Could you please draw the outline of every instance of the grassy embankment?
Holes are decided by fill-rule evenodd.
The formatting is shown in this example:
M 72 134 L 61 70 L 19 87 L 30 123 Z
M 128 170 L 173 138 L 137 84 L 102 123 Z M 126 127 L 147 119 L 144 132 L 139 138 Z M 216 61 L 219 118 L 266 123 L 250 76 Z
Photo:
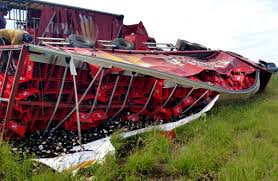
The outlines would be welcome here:
M 191 123 L 177 129 L 177 138 L 173 140 L 168 139 L 155 132 L 134 137 L 128 140 L 120 140 L 117 135 L 113 135 L 113 142 L 117 150 L 116 156 L 108 156 L 103 165 L 93 165 L 80 172 L 74 178 L 67 174 L 60 174 L 53 172 L 47 168 L 34 169 L 33 163 L 27 159 L 23 160 L 11 154 L 7 146 L 0 147 L 0 179 L 3 180 L 20 180 L 32 178 L 34 180 L 78 180 L 88 178 L 98 180 L 154 180 L 158 179 L 165 180 L 278 180 L 278 76 L 275 76 L 272 80 L 266 91 L 247 101 L 241 101 L 229 104 L 215 106 L 209 114 Z

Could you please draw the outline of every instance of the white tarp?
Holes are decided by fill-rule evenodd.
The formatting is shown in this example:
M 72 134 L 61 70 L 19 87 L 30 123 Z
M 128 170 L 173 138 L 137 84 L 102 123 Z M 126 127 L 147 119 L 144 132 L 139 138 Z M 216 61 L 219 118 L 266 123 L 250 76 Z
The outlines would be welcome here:
M 67 170 L 73 170 L 77 169 L 87 163 L 101 162 L 105 157 L 108 153 L 112 153 L 116 150 L 115 149 L 111 143 L 110 141 L 110 137 L 106 137 L 106 138 L 101 139 L 91 142 L 92 143 L 83 144 L 84 151 L 68 154 L 61 156 L 60 156 L 53 158 L 45 158 L 35 159 L 35 160 L 44 164 L 60 172 Z M 81 149 L 80 146 L 77 146 L 72 149 L 72 151 L 76 151 Z
M 110 153 L 113 154 L 115 149 L 110 141 L 111 137 L 107 137 L 102 139 L 91 142 L 83 145 L 84 151 L 82 151 L 81 147 L 77 146 L 72 149 L 72 151 L 78 151 L 78 152 L 65 155 L 53 158 L 47 158 L 35 159 L 35 160 L 44 164 L 60 172 L 67 170 L 75 170 L 90 164 L 103 161 L 106 155 Z M 133 131 L 122 133 L 121 137 L 125 138 L 156 129 L 166 131 L 170 131 L 180 126 L 184 125 L 193 120 L 197 119 L 204 113 L 210 110 L 218 99 L 220 95 L 218 95 L 204 108 L 199 112 L 188 117 L 182 119 L 178 121 L 164 124 L 155 126 L 152 126 L 145 128 Z

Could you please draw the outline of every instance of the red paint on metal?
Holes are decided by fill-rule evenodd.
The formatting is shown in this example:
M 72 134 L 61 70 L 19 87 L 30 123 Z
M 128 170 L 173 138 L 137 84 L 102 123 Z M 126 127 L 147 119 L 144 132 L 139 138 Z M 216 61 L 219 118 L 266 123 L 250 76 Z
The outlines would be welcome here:
M 11 121 L 8 122 L 8 128 L 12 131 L 14 132 L 21 137 L 24 137 L 25 135 L 26 130 L 26 126 L 20 124 L 16 122 L 11 120 Z

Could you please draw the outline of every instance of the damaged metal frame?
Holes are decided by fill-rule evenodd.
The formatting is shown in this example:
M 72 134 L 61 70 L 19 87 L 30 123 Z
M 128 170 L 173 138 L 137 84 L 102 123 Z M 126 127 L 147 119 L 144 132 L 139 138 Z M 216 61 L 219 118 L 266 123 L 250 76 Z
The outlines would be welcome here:
M 17 47 L 13 47 L 10 49 L 3 47 L 1 50 L 1 56 L 3 53 L 3 51 L 10 51 L 7 64 L 6 66 L 6 70 L 4 76 L 3 83 L 1 89 L 1 98 L 2 98 L 4 90 L 6 86 L 7 80 L 8 69 L 11 63 L 11 59 L 12 59 L 11 55 L 11 51 L 20 51 L 20 53 L 16 69 L 15 75 L 13 81 L 9 98 L 7 101 L 7 107 L 5 116 L 4 121 L 1 128 L 0 143 L 2 143 L 3 139 L 5 134 L 6 128 L 10 120 L 11 114 L 14 107 L 15 100 L 15 96 L 18 89 L 19 82 L 23 67 L 25 54 L 28 50 L 29 49 L 25 46 L 15 46 Z M 1 105 L 0 110 L 1 112 L 2 107 Z M 1 100 L 0 103 L 2 106 Z
M 84 62 L 108 68 L 115 67 L 123 69 L 127 71 L 140 73 L 141 74 L 152 76 L 159 79 L 171 80 L 173 82 L 181 86 L 188 87 L 208 89 L 212 91 L 216 91 L 222 94 L 220 99 L 247 98 L 255 94 L 259 90 L 260 86 L 260 70 L 256 70 L 255 83 L 250 88 L 242 90 L 228 90 L 223 88 L 219 86 L 204 82 L 197 82 L 189 79 L 185 77 L 178 77 L 174 75 L 160 71 L 150 69 L 132 64 L 129 64 L 121 62 L 112 61 L 108 59 L 78 54 L 71 54 L 67 52 L 62 50 L 52 49 L 34 45 L 29 45 L 31 52 L 40 53 L 42 56 L 35 55 L 37 56 L 32 57 L 32 61 L 44 63 L 49 63 L 48 58 L 44 55 L 57 55 L 61 57 L 73 56 L 75 60 L 81 60 Z M 77 67 L 81 64 L 77 61 L 75 63 Z
M 178 86 L 188 87 L 191 88 L 190 92 L 183 98 L 181 102 L 184 100 L 196 89 L 202 88 L 208 90 L 189 107 L 182 112 L 185 113 L 199 102 L 210 90 L 218 92 L 225 95 L 240 97 L 238 96 L 248 97 L 256 92 L 259 88 L 260 82 L 259 78 L 260 72 L 256 71 L 256 79 L 254 85 L 248 89 L 239 91 L 229 90 L 203 82 L 196 82 L 184 77 L 182 78 L 167 73 L 140 67 L 140 66 L 113 61 L 107 59 L 71 53 L 66 51 L 44 47 L 33 45 L 23 45 L 15 47 L 9 46 L 1 48 L 2 51 L 9 51 L 9 57 L 0 94 L 0 101 L 7 101 L 8 103 L 4 122 L 2 127 L 1 138 L 2 142 L 5 133 L 6 127 L 10 120 L 11 113 L 14 107 L 14 102 L 16 93 L 24 62 L 24 57 L 27 51 L 30 53 L 31 61 L 36 62 L 61 66 L 65 68 L 56 104 L 55 104 L 54 109 L 46 127 L 45 132 L 48 130 L 52 132 L 59 128 L 75 111 L 76 113 L 79 141 L 80 145 L 82 145 L 81 138 L 81 126 L 79 114 L 79 106 L 99 76 L 99 80 L 96 93 L 93 104 L 86 107 L 90 108 L 89 115 L 93 112 L 97 104 L 98 93 L 100 89 L 105 69 L 115 67 L 123 69 L 127 71 L 132 72 L 130 78 L 126 93 L 120 109 L 108 120 L 112 120 L 118 116 L 122 111 L 125 108 L 134 78 L 133 72 L 149 75 L 158 79 L 162 79 L 171 80 L 175 85 L 170 94 L 166 99 L 162 106 L 165 107 L 173 95 Z M 50 126 L 58 108 L 64 106 L 60 102 L 68 69 L 69 67 L 70 69 L 74 86 L 75 105 L 71 105 L 73 108 L 55 127 L 50 129 Z M 84 63 L 93 64 L 100 67 L 85 91 L 79 100 L 77 95 L 76 68 L 83 67 Z M 11 63 L 12 53 L 13 50 L 17 51 L 21 51 L 18 62 L 9 99 L 3 99 L 3 91 L 7 81 L 7 77 L 8 67 Z M 118 83 L 121 76 L 122 75 L 118 74 L 107 106 L 105 112 L 107 114 L 111 106 Z M 157 83 L 157 79 L 153 85 L 152 89 L 150 91 L 147 101 L 141 110 L 135 114 L 139 114 L 146 109 Z M 28 105 L 32 105 L 30 102 Z

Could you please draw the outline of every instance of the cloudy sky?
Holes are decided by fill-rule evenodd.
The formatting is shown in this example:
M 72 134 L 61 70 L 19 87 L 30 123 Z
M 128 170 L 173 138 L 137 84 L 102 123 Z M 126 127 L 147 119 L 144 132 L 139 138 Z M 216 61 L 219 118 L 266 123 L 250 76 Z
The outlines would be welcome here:
M 47 0 L 51 2 L 59 3 L 119 14 L 125 15 L 124 24 L 134 24 L 143 21 L 150 35 L 156 38 L 157 42 L 168 42 L 175 43 L 178 38 L 184 39 L 190 41 L 200 43 L 213 49 L 220 49 L 234 51 L 247 57 L 253 60 L 264 59 L 264 60 L 278 62 L 278 1 L 272 0 L 193 0 L 159 0 L 137 0 L 135 1 L 127 0 Z

